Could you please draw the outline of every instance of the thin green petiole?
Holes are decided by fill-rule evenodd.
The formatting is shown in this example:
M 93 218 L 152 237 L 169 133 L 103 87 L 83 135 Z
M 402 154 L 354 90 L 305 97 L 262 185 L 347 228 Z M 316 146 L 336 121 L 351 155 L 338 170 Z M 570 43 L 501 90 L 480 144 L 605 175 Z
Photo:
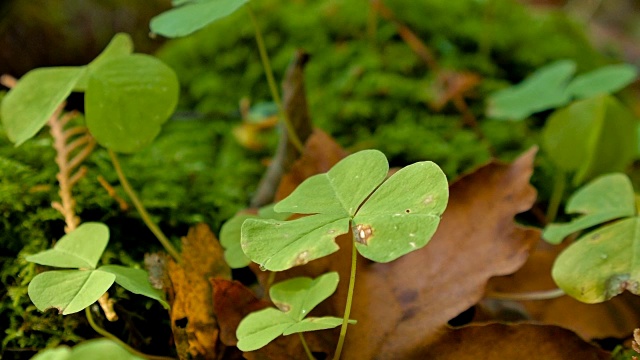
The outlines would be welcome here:
M 120 163 L 116 154 L 112 150 L 108 149 L 108 152 L 115 170 L 118 176 L 120 183 L 139 213 L 143 221 L 157 238 L 166 250 L 177 262 L 181 262 L 181 256 L 169 240 L 160 229 L 153 221 L 135 192 L 131 186 L 122 170 Z
M 303 335 L 303 333 L 298 333 L 300 337 L 301 342 L 306 354 L 309 359 L 310 360 L 316 360 L 309 348 Z
M 85 310 L 85 314 L 90 326 L 91 326 L 94 331 L 108 339 L 116 343 L 132 354 L 139 357 L 151 360 L 175 360 L 174 358 L 161 356 L 150 355 L 142 353 L 136 350 L 121 340 L 116 336 L 110 333 L 106 330 L 95 323 L 89 306 Z
M 304 146 L 297 134 L 293 125 L 290 121 L 284 110 L 277 87 L 270 62 L 266 49 L 263 37 L 255 15 L 251 7 L 248 4 L 246 7 L 252 22 L 254 28 L 256 40 L 258 47 L 262 63 L 267 79 L 268 84 L 273 100 L 276 104 L 280 116 L 286 128 L 289 140 L 301 154 L 304 150 Z
M 357 250 L 355 244 L 355 239 L 353 239 L 352 244 L 352 257 L 351 268 L 347 298 L 339 340 L 337 345 L 335 354 L 333 360 L 339 360 L 341 355 L 342 350 L 346 336 L 348 323 L 352 304 L 353 295 L 355 284 L 356 271 L 357 259 Z
M 548 224 L 553 222 L 556 218 L 564 193 L 566 186 L 566 176 L 562 171 L 558 171 L 555 176 L 553 189 L 549 203 L 546 216 L 546 220 Z
M 561 289 L 553 289 L 551 290 L 537 291 L 533 292 L 521 293 L 510 293 L 494 292 L 490 292 L 485 295 L 485 298 L 498 300 L 521 301 L 548 300 L 558 298 L 567 294 Z

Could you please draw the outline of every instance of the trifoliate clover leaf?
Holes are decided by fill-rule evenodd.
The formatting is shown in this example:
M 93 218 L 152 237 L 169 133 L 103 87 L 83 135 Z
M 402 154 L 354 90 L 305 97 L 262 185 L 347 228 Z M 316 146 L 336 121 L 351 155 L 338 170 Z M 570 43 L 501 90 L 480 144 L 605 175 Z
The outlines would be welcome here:
M 281 271 L 333 253 L 339 249 L 334 240 L 337 236 L 353 231 L 358 251 L 364 256 L 374 261 L 383 262 L 391 261 L 411 251 L 421 248 L 428 242 L 435 231 L 448 200 L 448 187 L 446 177 L 437 165 L 431 162 L 419 162 L 402 169 L 383 183 L 388 171 L 388 164 L 384 155 L 376 150 L 365 150 L 352 155 L 339 162 L 328 173 L 316 175 L 306 180 L 288 197 L 276 204 L 275 210 L 312 215 L 290 221 L 247 219 L 242 226 L 242 247 L 246 255 L 263 268 L 273 271 Z
M 62 237 L 53 248 L 28 257 L 26 260 L 43 265 L 66 268 L 77 268 L 81 270 L 63 270 L 49 271 L 36 275 L 29 284 L 28 291 L 29 296 L 38 309 L 42 311 L 51 308 L 56 308 L 64 315 L 74 313 L 82 310 L 99 299 L 115 282 L 131 292 L 149 297 L 159 301 L 164 307 L 168 308 L 168 304 L 164 299 L 164 294 L 151 286 L 146 271 L 117 265 L 108 265 L 96 268 L 97 264 L 105 249 L 109 239 L 109 230 L 107 226 L 101 223 L 93 223 L 89 222 L 80 225 L 77 229 Z
M 262 347 L 281 335 L 289 335 L 295 333 L 327 329 L 333 328 L 341 325 L 343 319 L 335 317 L 306 317 L 316 306 L 330 296 L 337 288 L 339 277 L 336 272 L 331 272 L 313 279 L 306 277 L 298 277 L 281 282 L 272 286 L 270 290 L 270 297 L 278 309 L 268 308 L 252 313 L 245 317 L 238 326 L 236 333 L 238 340 L 238 348 L 243 351 L 252 351 Z M 349 323 L 356 323 L 350 319 Z
M 638 71 L 634 66 L 626 64 L 619 64 L 606 66 L 578 76 L 571 80 L 576 68 L 575 62 L 571 60 L 559 60 L 539 69 L 519 84 L 497 91 L 489 96 L 487 110 L 487 115 L 495 119 L 508 120 L 522 120 L 537 112 L 559 107 L 566 105 L 572 100 L 586 99 L 599 95 L 612 94 L 627 86 L 637 78 Z

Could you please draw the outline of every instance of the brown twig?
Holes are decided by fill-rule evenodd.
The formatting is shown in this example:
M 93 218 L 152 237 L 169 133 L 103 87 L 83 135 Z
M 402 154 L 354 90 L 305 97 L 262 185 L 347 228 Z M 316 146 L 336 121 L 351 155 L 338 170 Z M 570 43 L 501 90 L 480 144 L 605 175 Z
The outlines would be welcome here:
M 124 211 L 128 211 L 129 209 L 129 205 L 123 198 L 119 196 L 113 187 L 105 180 L 103 176 L 99 175 L 97 178 L 98 181 L 101 185 L 107 192 L 109 196 L 113 198 L 118 204 L 121 210 Z
M 385 6 L 381 0 L 372 0 L 371 4 L 372 4 L 374 10 L 387 20 L 395 24 L 398 31 L 398 33 L 407 44 L 427 65 L 429 69 L 435 73 L 439 73 L 439 65 L 433 53 L 420 39 L 411 29 L 399 21 L 388 7 Z

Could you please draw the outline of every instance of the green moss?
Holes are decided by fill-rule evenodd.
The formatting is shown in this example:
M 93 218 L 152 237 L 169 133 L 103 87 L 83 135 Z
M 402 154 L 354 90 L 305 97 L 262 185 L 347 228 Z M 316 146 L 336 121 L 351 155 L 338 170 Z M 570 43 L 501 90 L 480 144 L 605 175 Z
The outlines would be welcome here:
M 375 145 L 400 161 L 400 152 L 393 150 L 397 145 L 384 143 L 409 134 L 419 134 L 427 136 L 403 151 L 405 163 L 420 155 L 431 156 L 453 174 L 486 160 L 488 145 L 478 144 L 472 133 L 455 134 L 463 125 L 452 109 L 446 109 L 452 126 L 429 129 L 429 120 L 403 120 L 408 112 L 413 119 L 432 119 L 435 113 L 426 106 L 434 76 L 399 36 L 393 24 L 378 17 L 374 34 L 368 26 L 370 13 L 368 1 L 286 1 L 263 0 L 255 4 L 277 77 L 281 78 L 294 49 L 303 48 L 312 55 L 305 72 L 308 98 L 314 122 L 345 145 L 357 148 Z M 483 97 L 490 91 L 520 80 L 537 67 L 559 58 L 574 58 L 582 69 L 591 69 L 605 60 L 592 49 L 580 27 L 560 13 L 532 13 L 530 9 L 509 0 L 462 0 L 454 2 L 397 0 L 388 4 L 399 18 L 414 30 L 434 53 L 443 67 L 477 72 L 485 78 L 471 101 L 472 110 L 482 119 Z M 181 107 L 205 113 L 230 114 L 236 112 L 239 99 L 247 95 L 255 102 L 269 100 L 269 96 L 260 65 L 251 27 L 246 14 L 242 11 L 188 38 L 170 41 L 158 54 L 178 72 L 184 90 Z M 529 142 L 519 137 L 507 145 L 509 151 L 522 150 Z

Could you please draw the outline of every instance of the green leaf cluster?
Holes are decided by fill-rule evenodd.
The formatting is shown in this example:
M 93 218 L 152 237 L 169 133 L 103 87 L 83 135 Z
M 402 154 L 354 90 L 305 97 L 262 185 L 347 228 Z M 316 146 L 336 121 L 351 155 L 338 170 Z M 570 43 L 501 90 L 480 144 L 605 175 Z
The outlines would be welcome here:
M 640 294 L 640 272 L 636 265 L 640 259 L 640 254 L 636 250 L 640 241 L 640 218 L 637 214 L 634 192 L 629 178 L 625 174 L 617 173 L 599 177 L 583 187 L 570 198 L 567 204 L 567 212 L 581 214 L 581 216 L 567 224 L 551 224 L 544 230 L 543 237 L 553 243 L 558 243 L 569 234 L 598 226 L 597 228 L 583 235 L 566 249 L 557 257 L 552 270 L 552 276 L 559 287 L 569 295 L 583 302 L 594 303 L 605 301 L 627 289 L 635 294 Z
M 623 64 L 606 66 L 578 76 L 571 80 L 576 70 L 576 63 L 571 60 L 561 60 L 538 69 L 529 77 L 520 83 L 491 94 L 488 99 L 487 115 L 495 119 L 512 120 L 523 120 L 534 113 L 567 105 L 572 100 L 578 100 L 590 98 L 598 95 L 615 93 L 634 81 L 637 77 L 638 73 L 634 66 Z
M 176 75 L 170 68 L 154 57 L 141 54 L 132 54 L 133 46 L 130 37 L 125 34 L 117 34 L 104 51 L 87 66 L 42 68 L 29 71 L 4 98 L 0 107 L 3 126 L 10 140 L 19 145 L 31 138 L 40 130 L 72 91 L 85 92 L 86 123 L 89 130 L 100 144 L 115 151 L 129 153 L 137 151 L 150 143 L 160 131 L 162 125 L 169 117 L 176 107 L 179 93 L 179 85 Z
M 315 307 L 336 291 L 340 276 L 335 272 L 331 272 L 313 279 L 306 277 L 297 277 L 273 285 L 269 291 L 271 299 L 278 308 L 267 308 L 250 314 L 241 321 L 237 329 L 236 334 L 238 341 L 237 347 L 244 352 L 256 350 L 263 347 L 276 338 L 282 335 L 286 336 L 296 333 L 334 328 L 341 325 L 342 318 L 328 316 L 324 317 L 306 317 Z M 348 321 L 354 325 L 355 320 Z
M 109 237 L 109 229 L 102 223 L 84 223 L 70 233 L 61 238 L 53 248 L 27 257 L 26 260 L 42 265 L 64 268 L 76 268 L 80 270 L 62 270 L 48 271 L 35 276 L 30 283 L 28 288 L 30 297 L 36 307 L 42 311 L 51 308 L 56 308 L 64 315 L 71 314 L 82 310 L 96 301 L 109 289 L 114 282 L 134 293 L 143 295 L 157 300 L 168 308 L 168 304 L 163 297 L 163 293 L 150 285 L 146 271 L 115 265 L 107 265 L 96 268 L 98 262 L 107 245 Z
M 365 257 L 378 262 L 388 262 L 426 245 L 435 231 L 448 201 L 448 184 L 444 174 L 437 165 L 428 161 L 415 163 L 400 170 L 385 181 L 388 171 L 388 164 L 385 155 L 376 150 L 364 150 L 349 156 L 334 166 L 326 173 L 310 177 L 297 187 L 292 194 L 275 205 L 274 211 L 311 215 L 290 221 L 251 218 L 244 221 L 241 231 L 242 248 L 249 259 L 259 264 L 261 268 L 273 271 L 281 271 L 330 254 L 338 250 L 335 238 L 352 230 L 358 252 Z

